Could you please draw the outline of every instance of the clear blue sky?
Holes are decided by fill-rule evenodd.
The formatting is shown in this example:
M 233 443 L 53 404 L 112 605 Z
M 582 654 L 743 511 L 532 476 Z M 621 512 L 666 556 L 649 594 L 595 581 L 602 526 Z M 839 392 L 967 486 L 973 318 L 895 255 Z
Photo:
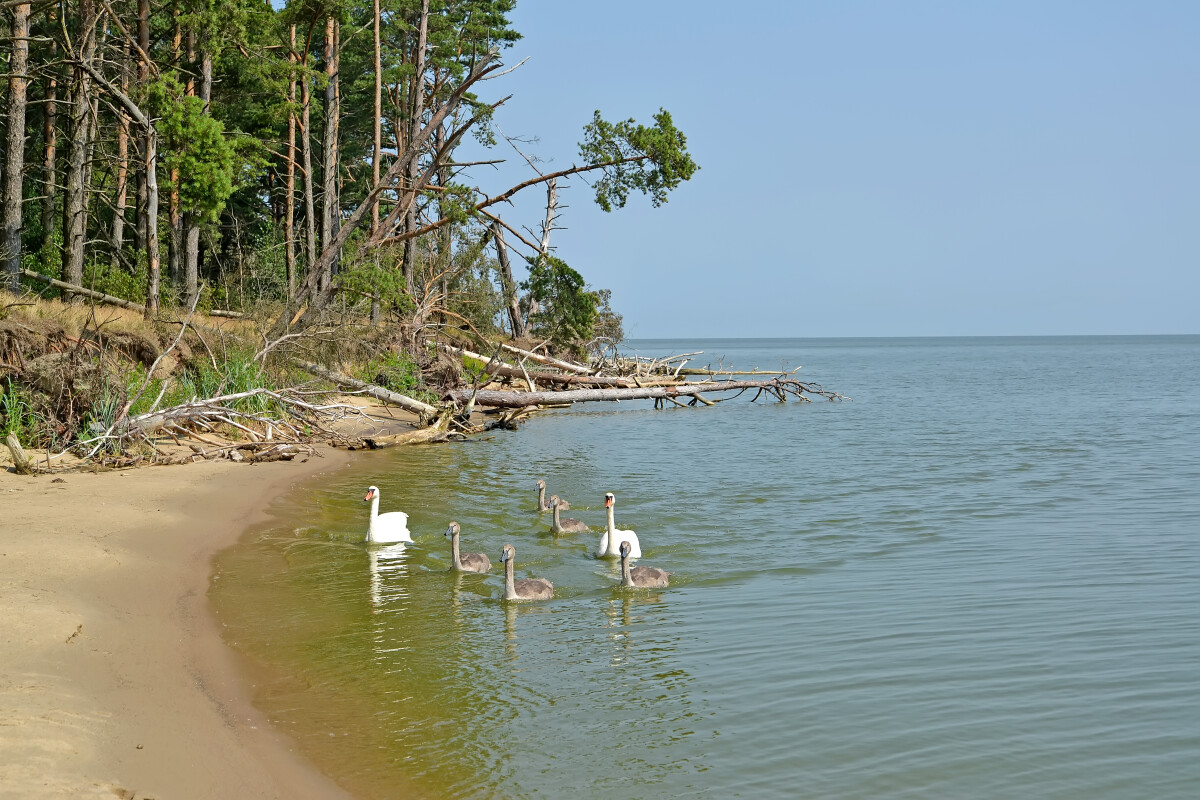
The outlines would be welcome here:
M 526 149 L 550 160 L 547 171 L 576 161 L 581 128 L 598 108 L 610 119 L 647 120 L 661 106 L 672 112 L 702 170 L 657 210 L 640 196 L 610 215 L 596 208 L 582 179 L 571 180 L 556 252 L 598 288 L 610 288 L 630 337 L 705 336 L 850 336 L 1199 333 L 1200 319 L 1200 2 L 899 2 L 842 0 L 746 3 L 519 0 L 513 23 L 526 37 L 505 55 L 508 65 L 530 58 L 515 74 L 485 84 L 484 96 L 516 95 L 499 111 L 498 124 L 509 135 L 540 137 Z M 520 206 L 504 210 L 505 220 L 534 227 L 545 195 L 534 188 Z M 480 188 L 493 193 L 507 185 L 512 174 L 477 172 Z

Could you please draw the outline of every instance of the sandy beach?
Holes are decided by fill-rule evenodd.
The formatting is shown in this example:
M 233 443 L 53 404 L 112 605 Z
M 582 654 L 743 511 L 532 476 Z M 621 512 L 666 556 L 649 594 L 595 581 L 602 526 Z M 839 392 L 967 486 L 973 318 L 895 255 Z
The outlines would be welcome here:
M 270 499 L 306 478 L 341 467 L 352 455 L 325 448 L 320 458 L 250 465 L 226 461 L 120 471 L 20 477 L 0 470 L 0 683 L 0 798 L 345 798 L 350 796 L 292 752 L 291 746 L 249 702 L 249 684 L 236 655 L 223 642 L 205 600 L 212 557 L 260 518 Z

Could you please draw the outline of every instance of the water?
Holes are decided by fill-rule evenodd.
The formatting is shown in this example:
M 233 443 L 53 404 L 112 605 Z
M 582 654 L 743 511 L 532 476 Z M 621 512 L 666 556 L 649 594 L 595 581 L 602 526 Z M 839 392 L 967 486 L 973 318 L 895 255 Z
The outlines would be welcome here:
M 312 759 L 361 797 L 754 797 L 1191 798 L 1200 777 L 1200 337 L 655 341 L 636 343 L 644 354 L 706 350 L 703 359 L 743 368 L 790 369 L 854 398 L 850 403 L 748 403 L 746 396 L 713 408 L 653 410 L 648 402 L 593 405 L 541 415 L 518 431 L 456 445 L 382 451 L 276 505 L 275 521 L 220 557 L 211 595 L 231 641 L 261 665 L 257 701 Z M 589 557 L 604 521 L 603 492 L 615 492 L 617 524 L 640 534 L 645 563 L 676 572 L 669 589 L 621 591 L 612 566 Z M 407 509 L 417 542 L 402 550 L 365 548 L 365 487 L 382 488 L 382 511 Z M 518 574 L 552 579 L 557 599 L 517 607 L 501 602 L 500 547 L 515 544 Z M 533 505 L 539 476 L 598 532 L 554 538 Z M 450 576 L 446 524 L 460 521 L 464 550 L 486 552 L 495 564 L 490 576 Z

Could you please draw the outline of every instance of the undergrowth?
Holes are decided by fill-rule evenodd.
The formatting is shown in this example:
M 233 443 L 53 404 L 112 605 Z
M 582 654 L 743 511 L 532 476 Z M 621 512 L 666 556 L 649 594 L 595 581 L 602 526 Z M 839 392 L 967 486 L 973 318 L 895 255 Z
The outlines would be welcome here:
M 425 387 L 420 366 L 408 354 L 389 351 L 372 358 L 358 370 L 358 377 L 362 380 L 427 403 L 437 403 L 437 395 Z

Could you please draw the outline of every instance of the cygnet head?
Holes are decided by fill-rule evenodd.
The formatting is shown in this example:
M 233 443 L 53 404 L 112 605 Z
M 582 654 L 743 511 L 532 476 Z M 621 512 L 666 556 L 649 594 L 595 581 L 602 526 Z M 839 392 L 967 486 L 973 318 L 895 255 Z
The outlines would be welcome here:
M 631 551 L 630 543 L 626 540 L 622 540 L 619 547 L 620 555 L 622 559 L 627 559 Z
M 549 501 L 551 506 L 557 506 L 560 504 L 560 500 L 559 496 L 555 494 L 550 497 Z
M 536 484 L 537 488 L 544 490 L 546 485 L 544 479 L 537 479 Z
M 501 561 L 506 562 L 513 561 L 515 554 L 515 548 L 510 544 L 503 545 L 502 552 Z
M 369 501 L 377 497 L 379 493 L 379 489 L 375 486 L 370 486 L 364 498 L 364 502 Z
M 450 522 L 446 531 L 445 532 L 445 536 L 451 538 L 455 535 L 460 534 L 460 525 L 455 521 Z
M 605 508 L 612 508 L 614 504 L 615 500 L 615 495 L 610 492 L 605 494 Z

